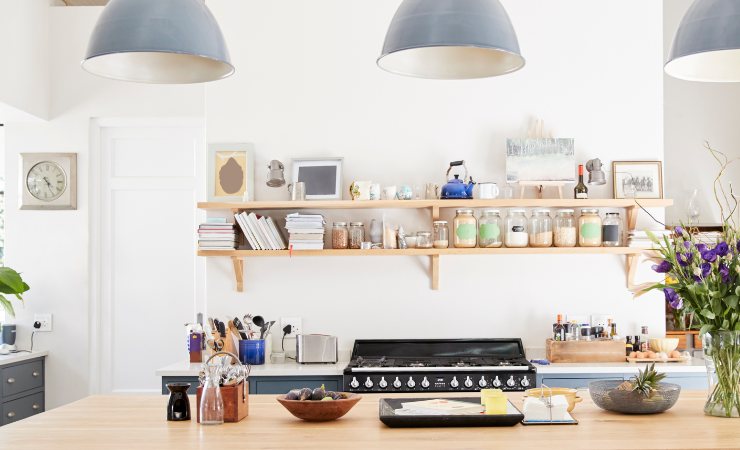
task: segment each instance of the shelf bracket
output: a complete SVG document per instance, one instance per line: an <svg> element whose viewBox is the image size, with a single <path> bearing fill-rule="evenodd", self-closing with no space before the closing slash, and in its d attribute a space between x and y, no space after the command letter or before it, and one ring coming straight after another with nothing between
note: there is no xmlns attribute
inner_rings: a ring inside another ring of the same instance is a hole
<svg viewBox="0 0 740 450"><path fill-rule="evenodd" d="M431 283L432 290L439 290L439 261L440 255L436 254L437 255L431 255L430 258Z"/></svg>
<svg viewBox="0 0 740 450"><path fill-rule="evenodd" d="M232 257L232 261L235 275L236 283L236 288L237 292L244 292L244 260L239 257Z"/></svg>
<svg viewBox="0 0 740 450"><path fill-rule="evenodd" d="M632 254L626 256L627 287L636 297L642 294L644 290L654 285L654 282L648 282L639 284L635 284L634 280L640 260L641 254ZM658 263L662 260L655 251L646 250L644 253L646 260Z"/></svg>
<svg viewBox="0 0 740 450"><path fill-rule="evenodd" d="M638 206L634 205L626 208L627 220L627 229L630 231L634 231L637 225L638 211Z"/></svg>

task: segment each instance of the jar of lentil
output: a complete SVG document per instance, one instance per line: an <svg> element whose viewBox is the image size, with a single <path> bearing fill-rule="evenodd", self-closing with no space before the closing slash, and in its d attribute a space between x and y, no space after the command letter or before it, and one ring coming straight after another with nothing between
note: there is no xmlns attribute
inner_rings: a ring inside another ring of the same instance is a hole
<svg viewBox="0 0 740 450"><path fill-rule="evenodd" d="M479 246L482 248L497 248L503 246L502 235L502 221L499 210L491 209L484 209L478 221Z"/></svg>
<svg viewBox="0 0 740 450"><path fill-rule="evenodd" d="M433 247L438 249L449 248L449 230L447 221L433 221Z"/></svg>
<svg viewBox="0 0 740 450"><path fill-rule="evenodd" d="M350 222L349 233L349 249L360 249L365 237L365 233L364 224L361 222Z"/></svg>
<svg viewBox="0 0 740 450"><path fill-rule="evenodd" d="M606 247L617 247L621 245L622 222L619 213L611 212L613 213L607 213L603 223L603 245Z"/></svg>
<svg viewBox="0 0 740 450"><path fill-rule="evenodd" d="M529 245L532 247L551 247L553 242L553 236L552 219L550 216L550 210L546 209L536 209L529 220Z"/></svg>
<svg viewBox="0 0 740 450"><path fill-rule="evenodd" d="M581 214L578 227L579 231L579 245L582 247L600 247L602 244L602 220L599 214L599 209L581 209Z"/></svg>
<svg viewBox="0 0 740 450"><path fill-rule="evenodd" d="M510 209L506 219L506 230L505 241L506 247L517 248L527 247L529 238L527 231L527 220L524 209Z"/></svg>
<svg viewBox="0 0 740 450"><path fill-rule="evenodd" d="M478 231L477 222L472 209L457 209L453 224L454 224L454 247L459 248L476 248Z"/></svg>
<svg viewBox="0 0 740 450"><path fill-rule="evenodd" d="M346 222L334 222L332 229L332 249L347 249L349 245L349 231Z"/></svg>
<svg viewBox="0 0 740 450"><path fill-rule="evenodd" d="M432 236L432 232L426 231L418 231L416 234L416 248L425 249L430 249L433 247Z"/></svg>
<svg viewBox="0 0 740 450"><path fill-rule="evenodd" d="M577 244L577 234L576 229L577 223L574 214L574 210L570 209L563 209L558 211L557 215L554 220L554 245L557 247L575 247Z"/></svg>

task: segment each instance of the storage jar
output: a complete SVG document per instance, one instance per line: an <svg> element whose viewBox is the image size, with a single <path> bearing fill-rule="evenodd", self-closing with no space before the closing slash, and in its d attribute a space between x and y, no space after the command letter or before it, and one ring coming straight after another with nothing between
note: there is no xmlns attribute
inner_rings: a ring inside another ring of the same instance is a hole
<svg viewBox="0 0 740 450"><path fill-rule="evenodd" d="M439 249L449 248L449 230L447 221L433 221L433 247ZM418 241L417 246L418 248Z"/></svg>
<svg viewBox="0 0 740 450"><path fill-rule="evenodd" d="M574 210L570 209L563 209L558 211L557 215L554 220L554 245L557 247L575 247L577 244L577 234L576 230L577 224L574 214Z"/></svg>
<svg viewBox="0 0 740 450"><path fill-rule="evenodd" d="M351 222L349 229L349 248L354 249L360 249L362 243L365 239L365 233L364 224L361 222Z"/></svg>
<svg viewBox="0 0 740 450"><path fill-rule="evenodd" d="M416 234L416 248L423 249L430 249L433 247L432 238L432 232L426 231L418 231Z"/></svg>
<svg viewBox="0 0 740 450"><path fill-rule="evenodd" d="M602 244L602 220L599 214L599 209L581 209L581 215L579 219L579 245L582 247L600 247Z"/></svg>
<svg viewBox="0 0 740 450"><path fill-rule="evenodd" d="M478 221L479 236L479 246L482 248L497 248L503 246L502 237L502 221L499 210L491 209L486 209L482 211L481 216Z"/></svg>
<svg viewBox="0 0 740 450"><path fill-rule="evenodd" d="M607 213L603 223L602 231L603 239L603 245L606 247L617 247L621 245L622 223L619 213Z"/></svg>
<svg viewBox="0 0 740 450"><path fill-rule="evenodd" d="M550 210L546 209L536 209L533 213L529 221L529 245L532 247L551 247L553 242L553 228L552 219L550 216Z"/></svg>
<svg viewBox="0 0 740 450"><path fill-rule="evenodd" d="M332 229L332 249L347 249L349 245L349 231L346 222L334 222Z"/></svg>
<svg viewBox="0 0 740 450"><path fill-rule="evenodd" d="M506 228L505 243L507 247L518 248L528 247L529 238L527 230L527 220L524 209L510 209L506 219Z"/></svg>
<svg viewBox="0 0 740 450"><path fill-rule="evenodd" d="M477 222L472 209L458 209L456 212L456 216L454 219L454 237L453 241L456 248L472 248L476 247L477 241Z"/></svg>

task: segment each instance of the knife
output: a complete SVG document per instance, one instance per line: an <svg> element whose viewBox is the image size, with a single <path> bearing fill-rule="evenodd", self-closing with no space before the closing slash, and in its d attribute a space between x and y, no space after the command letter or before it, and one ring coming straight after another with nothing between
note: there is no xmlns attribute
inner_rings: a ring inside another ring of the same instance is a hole
<svg viewBox="0 0 740 450"><path fill-rule="evenodd" d="M233 320L234 327L235 326L236 327L242 339L249 339L249 338L245 331L242 323L237 316Z"/></svg>

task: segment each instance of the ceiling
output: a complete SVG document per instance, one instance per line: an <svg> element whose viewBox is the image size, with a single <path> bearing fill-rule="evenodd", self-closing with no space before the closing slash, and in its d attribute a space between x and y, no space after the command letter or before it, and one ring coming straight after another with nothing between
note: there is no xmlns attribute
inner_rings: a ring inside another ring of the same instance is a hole
<svg viewBox="0 0 740 450"><path fill-rule="evenodd" d="M58 0L54 2L61 6L103 6L107 4L108 0Z"/></svg>

